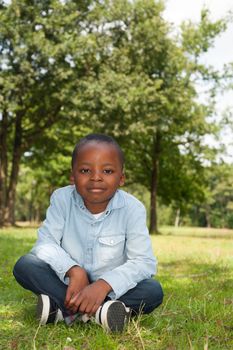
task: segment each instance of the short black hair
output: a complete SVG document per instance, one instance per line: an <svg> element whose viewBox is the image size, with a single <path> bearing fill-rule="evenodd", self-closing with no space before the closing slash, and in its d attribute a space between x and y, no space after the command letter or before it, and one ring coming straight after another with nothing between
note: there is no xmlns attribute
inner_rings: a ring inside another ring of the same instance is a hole
<svg viewBox="0 0 233 350"><path fill-rule="evenodd" d="M75 162L75 161L77 157L78 153L83 146L90 142L105 143L113 146L117 149L122 167L123 169L124 163L124 154L121 148L114 138L108 135L103 134L91 133L93 134L89 134L82 138L76 145L73 151L72 155L72 159L71 164L73 169Z"/></svg>

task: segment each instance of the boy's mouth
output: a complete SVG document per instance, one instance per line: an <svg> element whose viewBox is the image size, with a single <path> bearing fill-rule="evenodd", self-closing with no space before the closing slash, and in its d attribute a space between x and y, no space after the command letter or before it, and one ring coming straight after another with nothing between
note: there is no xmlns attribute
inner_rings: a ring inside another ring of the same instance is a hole
<svg viewBox="0 0 233 350"><path fill-rule="evenodd" d="M94 193L99 193L105 191L105 189L101 188L89 188L88 191Z"/></svg>

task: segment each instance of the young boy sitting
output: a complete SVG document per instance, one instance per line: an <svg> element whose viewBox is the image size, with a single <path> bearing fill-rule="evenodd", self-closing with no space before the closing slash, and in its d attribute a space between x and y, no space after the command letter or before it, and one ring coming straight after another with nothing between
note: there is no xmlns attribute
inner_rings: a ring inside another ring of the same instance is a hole
<svg viewBox="0 0 233 350"><path fill-rule="evenodd" d="M59 320L64 320L68 326L73 323L76 319L86 321L93 318L107 330L114 332L121 332L129 318L129 314L149 313L162 303L163 293L159 282L151 278L156 273L156 261L153 255L150 238L146 224L146 214L144 206L135 197L117 188L125 183L123 153L117 142L111 137L100 134L90 134L83 138L75 147L72 158L72 185L58 189L51 195L51 203L47 211L46 219L38 231L38 239L30 253L20 258L15 265L13 274L20 285L38 295L37 314L40 324L55 323Z"/></svg>

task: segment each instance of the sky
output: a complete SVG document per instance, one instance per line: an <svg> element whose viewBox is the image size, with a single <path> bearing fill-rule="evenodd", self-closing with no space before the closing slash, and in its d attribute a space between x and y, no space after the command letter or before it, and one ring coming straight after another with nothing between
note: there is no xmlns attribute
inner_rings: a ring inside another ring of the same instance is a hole
<svg viewBox="0 0 233 350"><path fill-rule="evenodd" d="M200 21L200 13L203 6L207 7L210 11L211 17L214 20L224 17L228 11L233 11L233 0L165 0L166 8L164 14L165 19L177 26L184 20ZM204 57L204 62L214 66L218 69L221 69L225 63L233 62L233 21L228 27L227 30L216 39L215 44ZM233 90L218 96L217 111L217 115L220 117L223 111L228 107L233 108ZM225 155L224 159L229 162L233 162L233 144L233 133L227 128L222 135L222 141L226 144L228 155ZM212 142L210 138L207 142Z"/></svg>
<svg viewBox="0 0 233 350"><path fill-rule="evenodd" d="M200 12L204 5L210 10L212 20L216 20L226 15L228 11L233 11L233 1L231 0L166 0L166 9L164 13L165 18L176 25L178 25L184 20L190 19L194 21L200 21ZM226 32L216 39L215 46L207 57L208 59L208 63L212 64L219 68L220 68L222 64L226 62L233 61L233 47L232 43L233 39L233 22L228 28Z"/></svg>

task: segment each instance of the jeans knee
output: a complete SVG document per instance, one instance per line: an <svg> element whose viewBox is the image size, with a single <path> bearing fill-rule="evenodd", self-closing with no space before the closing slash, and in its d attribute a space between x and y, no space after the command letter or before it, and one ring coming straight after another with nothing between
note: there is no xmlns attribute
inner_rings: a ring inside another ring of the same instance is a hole
<svg viewBox="0 0 233 350"><path fill-rule="evenodd" d="M145 313L150 313L161 304L162 304L163 300L163 295L164 297L163 291L161 285L158 281L151 279L152 280L148 280L148 285L147 289L148 293L148 301L145 305L143 311Z"/></svg>
<svg viewBox="0 0 233 350"><path fill-rule="evenodd" d="M17 262L15 264L13 270L13 274L17 280L21 275L22 277L25 273L26 271L27 273L37 264L38 258L34 255L29 253L19 258Z"/></svg>
<svg viewBox="0 0 233 350"><path fill-rule="evenodd" d="M160 301L160 305L162 303L164 295L163 290L161 285L158 281L154 281L156 282L155 284L156 286L155 291L155 295L157 300Z"/></svg>
<svg viewBox="0 0 233 350"><path fill-rule="evenodd" d="M26 266L25 257L27 256L23 256L19 258L15 264L13 270L13 274L16 278L16 275L20 275L24 270Z"/></svg>

